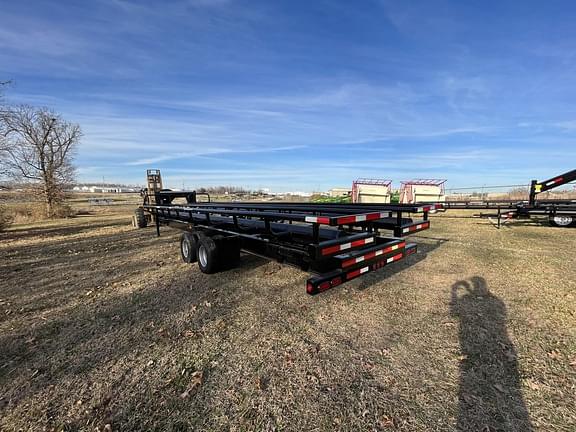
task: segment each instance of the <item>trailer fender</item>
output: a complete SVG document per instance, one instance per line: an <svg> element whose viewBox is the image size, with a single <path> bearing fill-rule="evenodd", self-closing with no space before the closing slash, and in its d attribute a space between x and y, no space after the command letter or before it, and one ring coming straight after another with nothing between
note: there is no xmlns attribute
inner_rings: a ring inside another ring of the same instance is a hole
<svg viewBox="0 0 576 432"><path fill-rule="evenodd" d="M220 269L231 269L237 266L239 262L240 258L241 246L241 241L240 237L236 236L225 237L219 236L215 236L214 238L216 242L219 254Z"/></svg>

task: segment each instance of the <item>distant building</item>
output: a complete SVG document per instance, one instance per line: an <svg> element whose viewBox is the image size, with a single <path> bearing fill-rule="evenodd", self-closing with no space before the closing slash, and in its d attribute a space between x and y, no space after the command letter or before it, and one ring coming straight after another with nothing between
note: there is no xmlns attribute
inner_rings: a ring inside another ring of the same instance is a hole
<svg viewBox="0 0 576 432"><path fill-rule="evenodd" d="M352 192L351 189L347 188L333 188L328 191L328 195L331 197L345 197L350 196L351 192Z"/></svg>
<svg viewBox="0 0 576 432"><path fill-rule="evenodd" d="M73 189L74 192L93 193L130 193L139 192L134 188L118 186L95 186L85 185L83 186L75 186Z"/></svg>

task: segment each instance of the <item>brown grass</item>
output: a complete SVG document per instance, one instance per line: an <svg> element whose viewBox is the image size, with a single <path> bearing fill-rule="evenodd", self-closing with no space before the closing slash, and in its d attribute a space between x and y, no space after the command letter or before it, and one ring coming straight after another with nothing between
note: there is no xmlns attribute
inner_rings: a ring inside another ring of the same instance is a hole
<svg viewBox="0 0 576 432"><path fill-rule="evenodd" d="M210 276L178 259L177 232L165 228L158 239L151 229L133 230L128 215L114 206L91 216L14 226L0 238L0 430L278 430L529 431L567 431L576 430L575 390L576 386L576 271L572 254L576 238L576 230L555 229L533 223L520 223L498 230L485 220L458 218L454 211L434 217L431 229L413 237L421 251L407 263L400 263L313 298L304 294L305 273L246 255L240 268Z"/></svg>

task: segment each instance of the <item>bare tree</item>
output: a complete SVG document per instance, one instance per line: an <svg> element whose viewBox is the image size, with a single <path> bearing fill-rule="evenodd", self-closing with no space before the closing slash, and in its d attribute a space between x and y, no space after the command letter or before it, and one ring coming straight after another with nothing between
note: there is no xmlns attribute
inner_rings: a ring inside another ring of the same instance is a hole
<svg viewBox="0 0 576 432"><path fill-rule="evenodd" d="M2 164L7 173L17 181L23 181L36 188L43 198L46 206L46 215L52 218L56 206L62 202L64 189L73 179L74 175L73 156L82 134L79 125L64 121L57 113L45 108L37 108L25 105L7 107L0 112L0 136L4 137Z"/></svg>

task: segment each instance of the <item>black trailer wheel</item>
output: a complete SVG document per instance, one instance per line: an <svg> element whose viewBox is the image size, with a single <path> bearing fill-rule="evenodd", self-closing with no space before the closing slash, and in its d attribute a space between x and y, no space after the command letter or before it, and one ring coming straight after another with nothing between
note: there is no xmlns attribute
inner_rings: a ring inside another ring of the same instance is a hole
<svg viewBox="0 0 576 432"><path fill-rule="evenodd" d="M143 208L137 208L134 212L134 214L136 222L136 226L139 228L145 228L147 225L147 220Z"/></svg>
<svg viewBox="0 0 576 432"><path fill-rule="evenodd" d="M188 263L192 263L196 262L197 258L197 243L196 239L193 234L192 234L186 232L181 235L180 243L180 247L181 257L184 262Z"/></svg>
<svg viewBox="0 0 576 432"><path fill-rule="evenodd" d="M198 266L203 273L210 274L215 273L219 270L220 264L219 253L219 248L216 241L212 238L207 236L201 236L198 240L197 254Z"/></svg>
<svg viewBox="0 0 576 432"><path fill-rule="evenodd" d="M552 226L557 227L575 227L576 225L576 218L572 216L567 216L558 215L554 216L550 216L549 221Z"/></svg>

